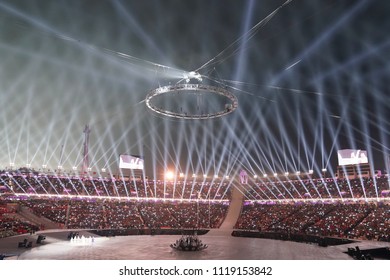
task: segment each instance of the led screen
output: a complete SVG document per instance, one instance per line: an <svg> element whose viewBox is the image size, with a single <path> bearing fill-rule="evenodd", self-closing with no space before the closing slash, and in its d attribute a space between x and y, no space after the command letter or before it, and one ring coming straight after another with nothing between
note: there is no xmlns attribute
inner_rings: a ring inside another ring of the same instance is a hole
<svg viewBox="0 0 390 280"><path fill-rule="evenodd" d="M143 170L144 168L144 160L141 158L136 156L128 155L120 155L120 160L119 167L122 169L133 169Z"/></svg>
<svg viewBox="0 0 390 280"><path fill-rule="evenodd" d="M340 166L345 165L352 165L357 164L368 163L368 160L367 153L365 150L345 149L343 150L338 150L338 162Z"/></svg>

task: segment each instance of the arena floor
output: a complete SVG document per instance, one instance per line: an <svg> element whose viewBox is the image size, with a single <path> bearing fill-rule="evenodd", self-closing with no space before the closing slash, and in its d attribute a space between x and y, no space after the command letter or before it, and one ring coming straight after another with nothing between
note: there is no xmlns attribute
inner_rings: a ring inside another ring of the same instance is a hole
<svg viewBox="0 0 390 280"><path fill-rule="evenodd" d="M345 252L348 247L358 246L362 249L381 247L386 247L389 243L375 242L361 242L337 246L321 247L317 245L266 239L244 238L220 235L213 233L201 236L202 241L209 246L206 250L199 252L182 252L171 249L169 245L181 236L132 236L100 237L88 238L84 241L70 241L66 239L67 232L45 232L46 238L43 245L34 244L32 249L18 249L16 244L26 238L22 236L0 239L0 254L15 254L15 259L30 260L98 260L102 259L113 260L217 260L254 260L258 259L273 260L341 260L352 259ZM27 235L30 240L36 240L36 236ZM80 235L93 236L87 232L81 232Z"/></svg>

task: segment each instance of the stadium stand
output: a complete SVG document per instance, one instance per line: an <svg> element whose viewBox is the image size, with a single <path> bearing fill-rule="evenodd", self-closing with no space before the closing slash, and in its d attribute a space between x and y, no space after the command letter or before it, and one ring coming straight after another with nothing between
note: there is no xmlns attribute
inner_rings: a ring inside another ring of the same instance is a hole
<svg viewBox="0 0 390 280"><path fill-rule="evenodd" d="M39 217L44 217L58 224L60 228L81 229L174 229L218 228L226 217L232 192L225 182L194 182L132 181L101 178L84 178L42 174L22 174L18 172L4 171L0 173L0 205L1 237L38 230L36 226L20 220L9 214L20 206L26 207ZM235 225L236 230L332 237L389 241L390 227L390 206L388 201L364 200L368 198L387 198L389 194L389 182L387 177L350 179L331 179L279 180L258 182L247 187L241 213ZM55 195L49 199L43 195ZM120 197L125 200L110 199ZM14 208L8 207L12 203Z"/></svg>

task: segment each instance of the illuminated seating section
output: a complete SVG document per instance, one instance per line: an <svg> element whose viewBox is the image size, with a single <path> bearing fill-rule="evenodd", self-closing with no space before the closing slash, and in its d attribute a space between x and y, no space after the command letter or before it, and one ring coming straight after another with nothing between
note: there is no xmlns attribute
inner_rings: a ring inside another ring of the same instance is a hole
<svg viewBox="0 0 390 280"><path fill-rule="evenodd" d="M34 214L40 217L45 217L54 222L59 224L59 228L65 225L67 209L69 204L69 200L67 201L64 200L62 201L54 199L48 200L44 200L28 199L20 202L16 201L21 204L30 208Z"/></svg>
<svg viewBox="0 0 390 280"><path fill-rule="evenodd" d="M156 202L145 201L141 202L124 202L109 200L77 200L59 199L55 200L51 199L27 199L18 202L28 207L37 215L45 217L70 228L105 229L141 229L145 228L156 229L165 228L182 229L205 228L215 228L219 227L225 217L228 207L228 203L208 202L176 202L178 203L156 201Z"/></svg>
<svg viewBox="0 0 390 280"><path fill-rule="evenodd" d="M365 198L388 197L390 196L389 178L385 177L378 178L365 178L349 180L345 179L331 179L333 178L319 179L289 180L285 181L281 180L263 180L254 184L251 184L247 196L249 200L268 200L291 199L311 199L344 198Z"/></svg>
<svg viewBox="0 0 390 280"><path fill-rule="evenodd" d="M369 239L375 239L379 240L390 241L390 212L389 205L385 206L378 205L380 206L373 206L370 213L355 227L349 232L349 236L356 238L363 237Z"/></svg>
<svg viewBox="0 0 390 280"><path fill-rule="evenodd" d="M325 204L300 203L290 204L263 204L246 202L243 208L235 227L237 229L254 230L264 232L280 232L296 234L304 234L320 236L329 236L345 238L370 239L390 241L390 205L382 203L347 203Z"/></svg>
<svg viewBox="0 0 390 280"><path fill-rule="evenodd" d="M7 232L18 233L30 230L32 226L7 216L5 204L11 202L30 207L36 215L45 217L59 224L59 227L98 229L142 229L171 228L180 229L203 228L218 228L226 217L232 190L223 182L214 183L189 181L185 182L150 182L76 178L41 175L28 176L20 174L1 173L0 186L1 202L3 206L0 210L1 231L3 235ZM383 240L390 241L390 202L379 198L389 198L389 182L387 176L378 178L365 178L353 180L311 179L288 181L265 181L248 186L243 206L235 229L269 232L279 232L348 238ZM25 194L34 194L34 196L20 196L16 199L14 193ZM48 194L57 196L49 198L38 194ZM364 198L378 198L378 201L372 200L365 201ZM112 199L119 197L128 198L123 200Z"/></svg>
<svg viewBox="0 0 390 280"><path fill-rule="evenodd" d="M36 215L45 217L58 224L59 228L117 229L170 228L181 229L204 228L218 228L226 215L231 195L231 190L226 182L213 183L190 180L186 182L134 181L117 180L113 179L66 177L31 174L29 175L10 172L0 174L0 192L13 202L19 203L30 208Z"/></svg>
<svg viewBox="0 0 390 280"><path fill-rule="evenodd" d="M124 197L141 198L193 199L231 199L231 190L226 182L205 182L192 180L172 182L156 181L128 181L117 179L88 178L52 176L29 176L20 174L2 173L0 177L0 193L71 195ZM378 178L364 178L351 180L326 178L327 179L280 180L270 179L250 184L246 193L247 199L256 200L311 199L335 199L390 197L389 179L385 177Z"/></svg>
<svg viewBox="0 0 390 280"><path fill-rule="evenodd" d="M3 173L0 178L0 185L2 185L0 193L39 194L66 195L102 196L123 197L144 198L195 199L199 198L204 199L229 199L231 191L227 186L226 182L211 183L209 182L198 182L191 180L174 182L152 181L128 181L111 179L50 176L27 175L7 173Z"/></svg>
<svg viewBox="0 0 390 280"><path fill-rule="evenodd" d="M36 231L40 228L39 227L30 223L26 221L22 221L21 219L17 218L13 215L12 214L16 213L14 209L10 209L4 202L0 201L0 238L6 237L18 234L21 234L28 233L32 231Z"/></svg>

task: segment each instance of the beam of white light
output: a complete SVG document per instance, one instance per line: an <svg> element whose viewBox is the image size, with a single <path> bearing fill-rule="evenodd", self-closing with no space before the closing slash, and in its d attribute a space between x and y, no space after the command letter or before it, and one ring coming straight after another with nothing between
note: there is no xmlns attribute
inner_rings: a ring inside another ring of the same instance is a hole
<svg viewBox="0 0 390 280"><path fill-rule="evenodd" d="M279 110L277 110L276 118L277 120L279 130L280 140L282 144L281 151L283 153L284 161L284 170L285 172L289 170L297 170L297 167L294 158L297 157L296 149L297 150L294 146L292 140L291 142L291 137L287 132L291 127L288 128L283 120ZM283 105L281 106L287 109L285 109L292 120L294 117L291 111L288 106L284 107ZM301 123L299 119L298 119L292 124L299 124ZM289 158L288 162L287 159L286 149L288 150ZM297 111L300 111L298 107ZM298 144L299 146L299 141Z"/></svg>
<svg viewBox="0 0 390 280"><path fill-rule="evenodd" d="M19 129L19 133L17 138L14 153L13 158L13 162L15 162L18 155L18 151L20 154L20 150L19 150L22 138L23 138L24 133L26 129L25 126L25 122L26 124L27 118L28 110L27 110L23 112L21 125Z"/></svg>
<svg viewBox="0 0 390 280"><path fill-rule="evenodd" d="M263 191L261 187L258 185L260 184L264 184L264 182L261 178L260 180L259 179L260 183L255 185L252 189L256 193L254 194L259 195L259 190L262 194L264 198L265 197L269 200L271 201L272 199L267 193ZM267 188L274 197L275 198L277 199L277 195L276 197L274 193L273 193L271 189ZM251 196L255 197L252 195L251 195Z"/></svg>
<svg viewBox="0 0 390 280"><path fill-rule="evenodd" d="M369 137L366 136L370 133L367 122L367 118L366 117L368 112L364 104L365 101L363 101L362 94L358 100L361 111L359 115L361 120L360 124L363 126L363 133L364 131L363 139L365 146L366 151L367 149L368 155L370 160L373 160L372 153L372 144ZM379 196L377 184L375 174L374 176L375 171L374 164L376 164L372 161L370 164L370 171L372 175L374 184L374 187L377 198L379 198ZM363 180L360 178L361 184L361 188L362 188L364 193L364 197L366 197L366 192Z"/></svg>
<svg viewBox="0 0 390 280"><path fill-rule="evenodd" d="M231 133L231 137L236 138L238 139L234 141L238 141L242 143L239 148L238 151L241 155L242 152L244 156L242 157L244 161L248 161L249 158L252 158L251 154L248 152L246 147L248 142L253 136L252 132L252 128L246 120L246 117L241 113L240 112L240 116L242 119L246 129L241 134L239 138L236 136L234 131L233 130L228 134L230 135ZM235 164L231 164L232 168L236 168L237 170L238 166ZM234 123L230 125L229 124L228 129L232 126L236 126L235 125ZM240 157L236 156L235 156L235 162ZM230 154L228 158L229 160L230 158Z"/></svg>
<svg viewBox="0 0 390 280"><path fill-rule="evenodd" d="M285 182L283 182L279 176L276 176L276 181L272 181L271 185L272 184L275 188L277 188L280 196L281 194L283 198L284 199L288 198L281 192L281 190L279 190L276 185L275 182L278 182L283 188L282 190L286 192L289 195L291 199L295 200L295 197L293 195L289 190L285 184Z"/></svg>
<svg viewBox="0 0 390 280"><path fill-rule="evenodd" d="M300 59L297 61L285 68L285 71L290 69L296 65L301 62L301 59Z"/></svg>
<svg viewBox="0 0 390 280"><path fill-rule="evenodd" d="M354 17L360 12L368 5L370 1L366 0L361 0L350 9L348 9L346 14L345 14L333 24L325 31L321 33L312 43L293 58L291 59L292 63L299 60L300 61L305 59L317 50L325 41L330 39L334 34L336 34L339 28L343 27ZM289 71L284 71L283 71L276 75L271 82L271 85L275 85L281 80L282 80Z"/></svg>
<svg viewBox="0 0 390 280"><path fill-rule="evenodd" d="M153 49L153 51L159 55L159 57L163 58L166 56L165 55L160 49L153 39L143 28L135 19L130 10L126 8L120 0L114 0L113 4L116 10L122 17L132 28L142 39L145 43L145 45ZM168 61L165 61L165 64L168 64Z"/></svg>
<svg viewBox="0 0 390 280"><path fill-rule="evenodd" d="M281 198L285 199L286 197L282 194L280 190L275 184L275 182L268 177L264 178L267 181L265 181L262 179L260 179L260 182L265 186L266 186L268 190L274 197L274 198L279 200ZM272 188L268 188L269 184ZM276 194L273 190L276 190L277 192Z"/></svg>
<svg viewBox="0 0 390 280"><path fill-rule="evenodd" d="M246 86L267 88L274 89L278 90L277 93L281 93L285 91L287 92L291 92L295 94L321 95L328 96L337 96L337 94L333 93L319 91L305 90L296 88L284 87L275 85L271 85L254 83L245 82L233 80L225 79L221 79L220 81L207 76L204 77L215 82L229 87L235 90L245 93L249 95L255 96L271 102L275 102L275 100L256 95L252 92L250 92L242 90L236 86L230 86L229 84L241 85Z"/></svg>
<svg viewBox="0 0 390 280"><path fill-rule="evenodd" d="M382 143L381 150L382 155L384 163L385 170L388 175L390 172L390 156L389 152L384 148L386 147L390 147L389 135L390 135L388 132L383 129L379 129L379 142ZM377 106L377 112L379 116L385 116L384 111L386 111L386 109L382 106ZM385 118L380 117L378 121L378 125L381 127L385 127ZM389 190L390 188L390 182L389 184ZM390 176L388 180L390 181Z"/></svg>
<svg viewBox="0 0 390 280"><path fill-rule="evenodd" d="M233 177L237 175L240 169L245 165L242 161L247 161L250 156L247 152L245 147L248 139L250 139L251 133L242 133L241 137L236 136L230 124L227 128L230 138L229 142L230 148L226 150L228 158L228 164L225 173L229 176L233 171ZM239 141L243 144L236 147L232 146L234 142L238 142ZM233 128L236 125L232 124ZM224 141L226 142L227 137Z"/></svg>
<svg viewBox="0 0 390 280"><path fill-rule="evenodd" d="M114 139L112 132L112 125L114 124L111 120L106 122L105 129L104 133L100 134L97 130L95 135L99 135L99 138L105 138L108 136L108 140L110 144L110 148L105 148L103 152L103 158L105 158L105 163L111 165L110 160L112 157L115 165L117 165L118 161L118 156L117 152L120 145L124 142L128 144L125 140L126 140L129 134L134 134L130 132L134 131L137 136L137 142L131 144L131 146L127 146L126 151L130 151L131 149L136 147L139 148L140 143L144 143L144 141L150 137L156 131L156 127L150 128L146 134L137 133L138 122L144 117L144 111L141 115L137 116L137 121L131 122L131 125L126 125L124 122L123 126L125 128L119 138ZM92 143L91 149L93 154L92 155L92 159L96 159L96 161L100 161L102 157L98 158L95 158L97 155L99 147L103 150L102 141L97 141ZM113 169L109 171L113 174Z"/></svg>
<svg viewBox="0 0 390 280"><path fill-rule="evenodd" d="M0 8L12 15L22 19L26 21L34 27L38 29L43 35L49 35L60 39L70 43L81 48L85 51L88 51L102 58L103 58L117 66L123 67L124 65L117 60L112 57L107 55L108 54L115 55L123 58L134 66L139 66L145 69L149 68L153 71L155 71L157 66L160 70L160 74L168 74L168 77L174 78L178 78L183 77L183 74L188 72L182 70L145 60L126 54L105 48L100 48L86 43L78 39L75 39L61 31L50 26L43 21L36 18L30 16L18 10L10 5L4 3L0 3ZM136 70L134 74L140 75ZM28 26L22 26L25 28Z"/></svg>
<svg viewBox="0 0 390 280"><path fill-rule="evenodd" d="M109 118L105 118L104 132L102 133L97 129L102 127L98 125L95 126L91 125L93 135L96 136L92 140L90 144L90 158L92 163L95 163L95 169L98 170L97 163L101 161L103 157L105 163L112 157L114 152L117 152L117 148L120 144L126 140L131 131L135 130L138 126L138 121L140 121L140 117L136 116L135 120L129 125L125 126L126 128L120 138L114 139L112 135L112 126L116 123ZM141 133L137 133L135 134L140 135L138 140L136 143L132 143L131 147L127 146L125 151L131 151L136 145L139 149L139 144L147 135L141 135ZM110 149L105 148L103 145L103 141L105 141L108 136L110 144ZM110 156L108 156L109 150L114 149ZM97 155L100 154L100 157Z"/></svg>
<svg viewBox="0 0 390 280"><path fill-rule="evenodd" d="M192 172L195 174L201 173L205 173L205 171L202 162L203 158L202 157L202 152L201 148L203 143L203 146L205 142L204 140L207 136L206 132L208 131L204 128L205 127L199 126L196 127L191 130L192 135L189 148L191 155L190 163L192 168ZM193 177L192 185L191 187L190 196L194 194L194 188L196 183L196 179L197 178ZM197 137L200 135L204 136L201 140ZM192 155L196 155L193 158ZM194 160L196 161L194 164Z"/></svg>
<svg viewBox="0 0 390 280"><path fill-rule="evenodd" d="M245 15L242 17L245 19L242 27L244 32L245 32L240 38L244 39L239 41L238 44L238 54L236 58L234 77L235 80L241 80L243 77L243 68L246 68L247 60L246 52L243 51L246 47L247 40L245 40L248 35L250 25L253 15L254 6L255 4L253 0L248 0L247 3L245 11Z"/></svg>
<svg viewBox="0 0 390 280"><path fill-rule="evenodd" d="M8 131L12 128L20 125L13 124L19 119L14 116L15 115L8 114L9 111L7 109L3 111L3 134L7 143L8 157L9 158L8 162L15 162L15 157L11 155L10 131ZM13 98L14 101L10 100L6 100L11 97L17 89L19 84L27 75L29 71L25 71L21 73L13 84L11 88L7 89L7 90L4 95L6 97L2 100L3 104L7 104L7 108L11 108L15 105L11 104L14 102L17 102L18 99ZM15 144L12 140L12 146L15 147ZM13 116L13 120L11 119Z"/></svg>
<svg viewBox="0 0 390 280"><path fill-rule="evenodd" d="M307 165L306 168L319 170L319 168L315 161L317 149L321 152L321 158L324 152L322 148L323 139L322 138L322 132L323 122L322 117L326 109L322 101L322 96L320 96L315 99L317 99L318 109L316 118L310 118L308 119L301 115L301 110L307 108L300 108L301 104L297 99L296 108L296 116L298 142L298 149L300 152L300 143L302 143L304 150ZM306 140L312 138L306 134L306 130L313 135L313 145L310 146ZM312 127L308 130L303 129L304 121L305 121ZM301 158L300 153L297 154L293 153L292 157L296 156L297 158ZM300 165L297 169L301 169ZM293 117L292 113L290 117Z"/></svg>
<svg viewBox="0 0 390 280"><path fill-rule="evenodd" d="M13 184L18 186L18 188L22 190L26 195L27 193L27 192L18 182L13 176L12 178Z"/></svg>
<svg viewBox="0 0 390 280"><path fill-rule="evenodd" d="M334 128L334 124L331 121L329 115L325 116L324 117L326 124L326 126L325 126L328 130L333 140L332 144L329 150L328 149L328 154L329 156L325 164L325 166L329 166L330 158L330 156L334 151L336 147L336 151L340 149L338 141L344 120L345 115L346 117L346 113L347 107L345 106L341 109L340 116L341 116L340 120L341 121L336 124L336 128ZM332 177L336 176L335 175L332 169L331 172ZM339 190L337 183L336 184L336 185L338 189ZM341 195L340 190L339 192L340 197ZM326 111L325 104L324 106L324 107Z"/></svg>
<svg viewBox="0 0 390 280"><path fill-rule="evenodd" d="M325 179L321 177L321 182L325 187L325 189L328 195L332 200L333 198L333 197L328 187L328 182L324 180ZM333 178L336 178L333 173L332 179L337 189L339 196L339 197L343 199L343 195L342 197L341 192L339 186L337 182L338 181ZM316 185L311 177L309 179L312 186L316 189L317 193L322 200L322 196L321 194L317 189Z"/></svg>
<svg viewBox="0 0 390 280"><path fill-rule="evenodd" d="M124 85L128 85L129 83L128 79L122 79L118 76L110 75L95 68L91 68L81 67L79 65L70 63L68 60L42 54L38 52L30 52L19 46L0 43L0 49L13 54L37 61L38 62L49 63L52 65L71 72L74 73L78 73L92 79L97 79L105 81ZM28 67L32 67L34 68L37 66L33 63L30 63ZM16 79L20 80L23 77L17 77ZM24 69L23 73L25 73L27 69Z"/></svg>
<svg viewBox="0 0 390 280"><path fill-rule="evenodd" d="M279 11L281 9L293 0L287 0L267 16L254 25L251 29L242 35L215 56L194 71L197 72L208 67L213 66L220 63L233 54L240 50L240 47L242 47L244 42L250 40L258 32L260 28L267 24Z"/></svg>
<svg viewBox="0 0 390 280"><path fill-rule="evenodd" d="M15 130L18 126L22 130L28 120L27 116L28 110L22 109L27 105L23 97L19 98L15 98L15 95L18 94L21 89L23 81L34 71L35 71L35 67L28 65L17 77L14 81L9 87L5 89L4 94L2 97L2 103L8 105L2 109L3 115L4 124L3 128L6 139L9 159L8 162L16 162L16 155L17 154L12 155L12 150L16 153L19 151L20 138L23 132L20 131L18 139L13 139ZM29 97L31 92L29 92L28 95ZM17 159L23 162L22 159ZM16 111L19 114L15 114ZM21 118L22 120L21 124L20 122ZM24 146L23 149L27 147Z"/></svg>
<svg viewBox="0 0 390 280"><path fill-rule="evenodd" d="M235 86L230 85L225 82L221 82L221 81L208 76L204 76L204 78L216 83L222 86L230 89L235 91L236 92L242 93L246 95L249 95L256 98L270 102L275 102L275 100L264 97L260 95L258 95L252 92L247 91ZM221 80L224 81L228 81L226 80Z"/></svg>
<svg viewBox="0 0 390 280"><path fill-rule="evenodd" d="M367 133L367 125L366 121L364 117L365 113L364 105L362 104L363 102L361 99L361 94L357 101L360 106L362 112L359 113L361 121L359 125L363 126L363 131ZM364 179L360 177L360 187L362 188L364 197L367 198L366 194L366 190L364 186L363 180ZM371 151L370 146L372 146L368 142L366 138L364 138L366 146L365 145L364 150L367 150L370 155ZM352 142L352 139L349 139L349 143L353 150L354 149L358 149L357 144L356 142ZM347 129L347 133L352 136L353 134L352 130L348 124ZM378 198L378 193L377 190L376 194ZM356 89L358 93L360 89ZM360 168L358 165L358 170L360 170ZM375 188L376 189L376 185Z"/></svg>
<svg viewBox="0 0 390 280"><path fill-rule="evenodd" d="M356 68L356 64L363 62L366 62L370 56L377 55L379 54L389 47L390 47L390 40L387 40L382 43L378 45L372 46L367 46L367 50L363 52L353 56L352 58L344 63L340 64L340 63L336 65L337 66L333 68L329 71L316 76L315 78L310 81L310 83L312 83L316 84L330 76L335 76L339 74L338 72L348 71L346 70L354 65Z"/></svg>
<svg viewBox="0 0 390 280"><path fill-rule="evenodd" d="M73 138L70 139L71 152L64 154L64 147L68 147L67 146L72 129L74 129L74 125L78 120L76 116L79 115L76 113L80 110L80 106L73 106L64 110L63 108L70 104L72 100L72 95L68 94L58 99L57 102L58 106L63 105L59 111L57 107L50 111L44 110L45 118L50 116L50 120L48 132L42 140L46 143L44 162L50 161L51 157L59 165L64 166L68 160L68 158L72 155L72 151L77 147ZM58 154L54 152L47 158L47 152L50 146L54 144L50 141L56 141L59 146ZM67 87L66 81L62 75L57 75L58 82L59 86L64 88ZM64 119L68 119L66 121L65 129L61 131L63 133L60 135L56 132L56 128L64 123ZM34 157L39 153L42 142L36 150ZM60 114L63 118L57 119ZM54 165L51 166L54 168Z"/></svg>
<svg viewBox="0 0 390 280"><path fill-rule="evenodd" d="M270 153L271 149L271 142L275 152L279 150L280 152L280 146L276 147L274 143L276 140L269 128L269 125L265 122L265 118L258 118L258 115L257 117L253 119L256 119L256 121L261 123L261 126L263 130L265 130L263 134L267 135L266 139L265 140L267 147L267 153ZM262 158L268 163L269 167L272 171L276 170L275 161L273 155L269 156L271 158L271 162L269 162L266 155ZM259 145L257 145L263 155L264 155L264 152L263 148ZM267 114L263 111L263 115ZM267 106L266 109L270 107L271 106ZM280 157L279 158L279 162L281 162ZM262 171L264 174L264 167ZM244 115L243 118L245 118ZM278 153L277 156L278 158Z"/></svg>

